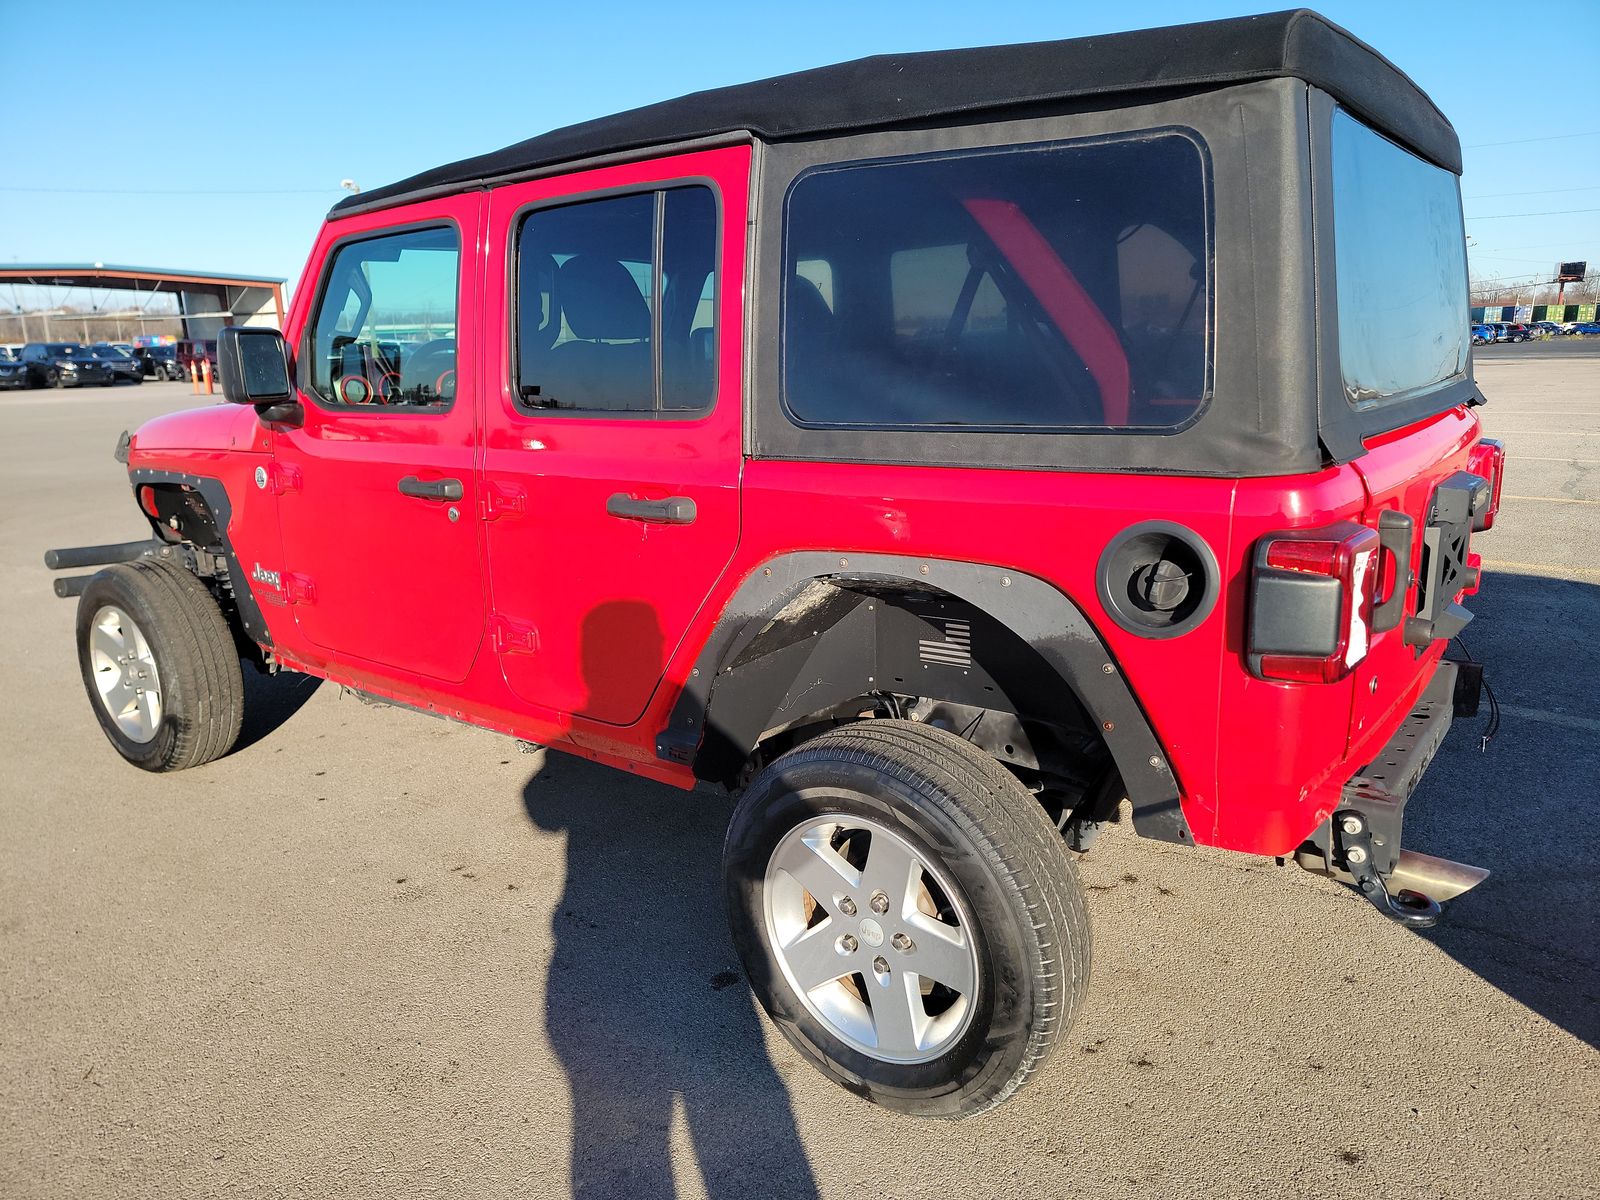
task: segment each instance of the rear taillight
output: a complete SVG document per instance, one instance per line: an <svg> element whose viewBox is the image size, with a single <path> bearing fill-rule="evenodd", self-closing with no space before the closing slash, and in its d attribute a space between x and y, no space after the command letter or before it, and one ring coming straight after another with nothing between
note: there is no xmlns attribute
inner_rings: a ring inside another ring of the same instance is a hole
<svg viewBox="0 0 1600 1200"><path fill-rule="evenodd" d="M1325 527L1272 533L1262 538L1256 549L1250 622L1249 658L1253 671L1264 679L1307 682L1334 682L1347 676L1365 657L1369 649L1380 564L1380 540L1377 531L1350 521Z"/></svg>
<svg viewBox="0 0 1600 1200"><path fill-rule="evenodd" d="M1485 509L1474 516L1473 529L1479 531L1490 529L1493 525L1500 504L1505 472L1505 446L1498 440L1485 438L1479 441L1470 454L1468 470L1486 480L1490 486L1490 500Z"/></svg>

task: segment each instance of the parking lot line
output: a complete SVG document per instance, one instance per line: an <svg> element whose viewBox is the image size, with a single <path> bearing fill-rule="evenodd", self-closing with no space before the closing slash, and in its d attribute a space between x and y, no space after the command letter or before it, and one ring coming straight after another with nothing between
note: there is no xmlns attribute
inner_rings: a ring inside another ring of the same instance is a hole
<svg viewBox="0 0 1600 1200"><path fill-rule="evenodd" d="M1503 560L1483 559L1481 565L1488 569L1519 573L1539 574L1554 577L1600 578L1600 567L1582 567L1531 563Z"/></svg>
<svg viewBox="0 0 1600 1200"><path fill-rule="evenodd" d="M1546 503L1592 505L1600 504L1600 500L1554 497L1517 495L1507 494L1501 498L1507 500L1528 501Z"/></svg>
<svg viewBox="0 0 1600 1200"><path fill-rule="evenodd" d="M1600 720L1582 717L1540 709L1501 704L1499 709L1504 715L1590 732L1600 732Z"/></svg>

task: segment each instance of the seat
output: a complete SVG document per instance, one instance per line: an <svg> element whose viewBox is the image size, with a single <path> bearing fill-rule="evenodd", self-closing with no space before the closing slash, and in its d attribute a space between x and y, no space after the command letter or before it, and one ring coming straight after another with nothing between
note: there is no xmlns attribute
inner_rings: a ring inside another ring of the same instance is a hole
<svg viewBox="0 0 1600 1200"><path fill-rule="evenodd" d="M555 407L591 410L633 411L650 410L654 408L654 382L650 340L651 324L650 307L630 272L617 260L582 253L566 260L556 271L555 294L569 340L557 342L546 354L536 382L545 402Z"/></svg>
<svg viewBox="0 0 1600 1200"><path fill-rule="evenodd" d="M797 273L789 279L786 289L783 340L785 391L794 410L808 419L826 422L848 418L852 406L851 397L841 394L843 378L840 372L836 317L817 285Z"/></svg>

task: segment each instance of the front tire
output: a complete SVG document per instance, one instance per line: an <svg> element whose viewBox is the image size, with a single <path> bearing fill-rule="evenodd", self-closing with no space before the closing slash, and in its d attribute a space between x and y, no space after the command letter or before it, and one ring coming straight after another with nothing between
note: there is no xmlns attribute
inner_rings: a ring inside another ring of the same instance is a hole
<svg viewBox="0 0 1600 1200"><path fill-rule="evenodd" d="M92 707L107 738L125 759L146 771L165 772L197 766L226 754L238 737L242 722L243 686L237 647L219 604L200 580L179 564L164 559L146 558L105 568L91 579L81 595L77 616L77 643L82 678Z"/></svg>
<svg viewBox="0 0 1600 1200"><path fill-rule="evenodd" d="M872 720L828 732L778 758L755 778L735 810L724 849L728 911L734 940L757 998L790 1042L825 1075L870 1101L906 1114L961 1119L1007 1100L1038 1069L1074 1020L1086 990L1091 958L1089 926L1076 873L1059 834L1035 800L995 761L952 733L905 721Z"/></svg>

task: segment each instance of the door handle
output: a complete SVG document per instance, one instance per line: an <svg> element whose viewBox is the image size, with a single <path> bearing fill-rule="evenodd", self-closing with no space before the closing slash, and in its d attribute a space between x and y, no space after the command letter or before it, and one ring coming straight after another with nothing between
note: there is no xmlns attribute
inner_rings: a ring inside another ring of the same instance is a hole
<svg viewBox="0 0 1600 1200"><path fill-rule="evenodd" d="M671 497L660 500L639 500L620 492L609 497L606 506L607 514L617 517L653 523L686 525L694 522L697 515L697 508L693 499L686 497Z"/></svg>
<svg viewBox="0 0 1600 1200"><path fill-rule="evenodd" d="M428 481L423 481L414 476L405 476L398 482L398 489L403 495L434 500L460 501L464 495L464 487L459 479L450 478Z"/></svg>

